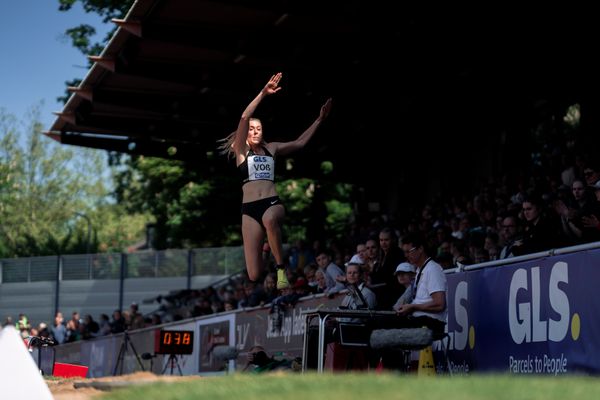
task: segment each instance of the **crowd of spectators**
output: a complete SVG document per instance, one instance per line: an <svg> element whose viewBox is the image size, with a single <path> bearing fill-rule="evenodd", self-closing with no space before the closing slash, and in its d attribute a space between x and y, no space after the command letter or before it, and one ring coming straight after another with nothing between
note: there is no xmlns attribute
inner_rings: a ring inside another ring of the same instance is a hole
<svg viewBox="0 0 600 400"><path fill-rule="evenodd" d="M359 218L345 237L335 240L314 239L296 242L289 247L286 267L291 287L280 293L275 288L276 276L268 246L264 246L264 260L268 267L260 281L252 283L242 271L220 284L201 289L185 290L166 297L159 296L160 310L144 318L133 305L129 311L114 310L112 318L103 313L96 322L90 314L80 318L77 312L65 324L59 312L52 326L44 324L32 329L21 317L15 324L29 335L52 336L57 343L65 343L152 325L243 308L271 305L271 312L278 313L282 308L293 307L300 297L312 294L335 295L345 289L346 267L349 262L361 265L365 283L376 290L378 308L391 310L404 289L395 276L398 265L406 260L398 246L398 240L412 232L424 236L431 256L445 269L455 268L573 245L600 241L600 163L592 157L572 152L568 147L548 147L533 158L530 168L518 174L489 178L474 186L472 194L444 195L431 200L406 218L383 214L366 220Z"/></svg>
<svg viewBox="0 0 600 400"><path fill-rule="evenodd" d="M82 317L78 311L72 312L71 318L65 321L63 313L59 311L55 315L53 323L49 326L46 322L42 322L37 326L32 326L27 316L21 313L18 319L14 325L28 345L31 338L40 338L45 340L34 342L39 343L56 345L90 339L111 334L121 333L127 330L132 330L160 324L161 320L157 313L144 317L139 311L138 305L134 302L127 311L115 310L111 317L104 313L100 315L97 322L89 313ZM2 326L13 325L12 317L8 316Z"/></svg>

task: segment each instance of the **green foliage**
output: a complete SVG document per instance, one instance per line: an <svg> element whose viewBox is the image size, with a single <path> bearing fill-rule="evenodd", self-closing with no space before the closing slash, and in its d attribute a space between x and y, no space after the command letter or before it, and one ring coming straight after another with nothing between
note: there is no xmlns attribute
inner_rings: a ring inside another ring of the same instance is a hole
<svg viewBox="0 0 600 400"><path fill-rule="evenodd" d="M134 0L59 0L59 11L67 11L71 9L74 4L78 1L82 3L83 9L87 12L93 12L98 14L103 17L103 22L108 22L113 18L123 17L134 2Z"/></svg>
<svg viewBox="0 0 600 400"><path fill-rule="evenodd" d="M206 172L196 166L179 161L147 157L136 157L124 161L122 170L116 175L116 193L117 201L124 206L127 211L132 212L141 210L154 216L156 223L155 247L161 249L165 248L219 246L239 243L239 229L240 218L239 213L239 187L232 181L231 177L214 175Z"/></svg>
<svg viewBox="0 0 600 400"><path fill-rule="evenodd" d="M112 36L116 30L116 27L109 32L102 42L92 43L91 38L96 32L95 28L86 24L83 24L66 30L65 35L71 39L72 45L86 55L96 55L100 54L105 45ZM79 0L82 4L83 8L86 12L93 12L103 17L103 22L108 23L114 18L123 18L133 3L133 0ZM78 0L77 0L59 0L59 11L69 11Z"/></svg>
<svg viewBox="0 0 600 400"><path fill-rule="evenodd" d="M325 185L313 179L291 179L277 183L277 190L286 208L286 220L283 228L284 238L288 243L307 238L310 234L308 227L315 224L321 224L321 231L327 239L340 239L348 232L349 226L353 219L353 212L350 202L352 190L352 185L340 183L329 182ZM319 211L324 206L324 215Z"/></svg>
<svg viewBox="0 0 600 400"><path fill-rule="evenodd" d="M113 249L109 244L125 245L143 237L144 221L149 218L136 215L125 218L119 214L119 207L109 202L110 192L105 183L101 153L93 150L61 146L42 134L37 110L33 110L23 132L16 118L0 110L0 257L30 256L56 254L83 253L87 250L95 251L102 242L106 244L102 247ZM114 226L128 222L120 231ZM90 237L88 242L88 229L90 229Z"/></svg>

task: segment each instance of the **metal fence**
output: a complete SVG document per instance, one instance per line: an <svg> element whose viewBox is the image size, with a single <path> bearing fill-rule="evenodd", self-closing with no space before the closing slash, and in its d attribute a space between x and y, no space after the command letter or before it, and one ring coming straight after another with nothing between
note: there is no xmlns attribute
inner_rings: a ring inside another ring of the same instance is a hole
<svg viewBox="0 0 600 400"><path fill-rule="evenodd" d="M198 275L229 275L244 268L244 258L242 246L234 247L206 248L186 250L179 249L158 251L144 251L132 253L108 253L54 256L8 259L0 259L0 283L15 283L66 280L92 280L132 278L192 277Z"/></svg>

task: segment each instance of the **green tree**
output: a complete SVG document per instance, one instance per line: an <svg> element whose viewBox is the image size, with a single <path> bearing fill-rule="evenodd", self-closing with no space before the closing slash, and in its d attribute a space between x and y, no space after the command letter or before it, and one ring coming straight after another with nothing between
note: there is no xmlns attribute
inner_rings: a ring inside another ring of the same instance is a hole
<svg viewBox="0 0 600 400"><path fill-rule="evenodd" d="M41 134L38 109L32 111L23 130L17 120L0 109L0 257L7 257L73 253L83 253L87 250L95 251L103 240L104 246L109 249L108 243L117 243L121 245L134 242L142 236L146 217L132 216L125 221L118 219L120 207L110 202L110 190L103 175L105 163L100 152L89 149L62 146ZM126 232L118 232L125 240L117 240L116 228L106 221L118 221ZM88 239L88 222L81 215L89 219L93 235Z"/></svg>
<svg viewBox="0 0 600 400"><path fill-rule="evenodd" d="M159 248L175 247L216 246L240 243L239 227L240 215L231 211L239 208L240 196L239 187L233 183L231 177L210 175L197 166L180 161L140 156L125 160L126 167L116 175L116 200L129 211L141 210L155 216L155 247Z"/></svg>

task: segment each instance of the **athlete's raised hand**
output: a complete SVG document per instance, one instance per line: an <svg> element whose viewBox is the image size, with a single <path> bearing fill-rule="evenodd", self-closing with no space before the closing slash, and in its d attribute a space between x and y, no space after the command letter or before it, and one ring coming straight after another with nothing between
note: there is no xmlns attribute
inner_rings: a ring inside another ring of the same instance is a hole
<svg viewBox="0 0 600 400"><path fill-rule="evenodd" d="M272 76L268 82L262 90L262 92L266 95L270 95L278 92L281 88L279 85L279 83L282 77L282 73L280 72Z"/></svg>

